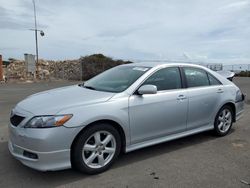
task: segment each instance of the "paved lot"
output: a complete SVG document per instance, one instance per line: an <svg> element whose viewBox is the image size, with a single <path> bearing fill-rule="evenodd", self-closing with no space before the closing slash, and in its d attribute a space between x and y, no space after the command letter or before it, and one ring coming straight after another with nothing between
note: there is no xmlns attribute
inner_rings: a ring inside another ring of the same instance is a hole
<svg viewBox="0 0 250 188"><path fill-rule="evenodd" d="M27 84L14 84L0 85L0 187L79 187L177 187L250 187L240 181L243 180L250 183L250 97L250 78L237 78L235 81L244 92L248 94L248 99L244 116L233 128L231 134L222 138L215 137L208 132L192 136L129 153L121 156L112 168L108 172L93 176L88 176L71 170L67 170L55 172L39 172L26 167L21 164L10 156L7 147L8 134L7 127L10 109L20 100L33 93L51 88L74 84L70 82L39 83Z"/></svg>

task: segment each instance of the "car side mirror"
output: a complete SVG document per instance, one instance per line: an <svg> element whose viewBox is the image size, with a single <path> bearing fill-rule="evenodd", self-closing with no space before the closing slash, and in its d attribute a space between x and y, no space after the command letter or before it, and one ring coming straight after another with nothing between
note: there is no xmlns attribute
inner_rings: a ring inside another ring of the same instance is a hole
<svg viewBox="0 0 250 188"><path fill-rule="evenodd" d="M138 90L138 94L140 95L147 94L156 94L157 92L157 87L154 85L145 85L141 86Z"/></svg>

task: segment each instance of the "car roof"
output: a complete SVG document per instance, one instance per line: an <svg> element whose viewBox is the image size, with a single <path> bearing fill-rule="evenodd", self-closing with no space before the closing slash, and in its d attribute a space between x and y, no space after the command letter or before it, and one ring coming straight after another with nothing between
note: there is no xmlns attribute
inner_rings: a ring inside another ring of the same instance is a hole
<svg viewBox="0 0 250 188"><path fill-rule="evenodd" d="M200 68L205 68L205 66L203 66L191 63L176 62L168 61L160 62L154 61L150 62L149 61L145 62L138 62L129 64L125 64L121 66L137 66L152 67L152 68L154 67L169 66L190 66Z"/></svg>

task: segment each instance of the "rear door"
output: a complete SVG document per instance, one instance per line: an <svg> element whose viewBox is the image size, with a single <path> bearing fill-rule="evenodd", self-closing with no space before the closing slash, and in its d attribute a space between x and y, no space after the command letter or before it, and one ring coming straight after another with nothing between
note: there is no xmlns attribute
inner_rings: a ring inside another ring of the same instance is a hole
<svg viewBox="0 0 250 188"><path fill-rule="evenodd" d="M189 67L183 67L183 73L186 79L187 91L189 100L187 120L187 128L188 130L205 126L212 125L214 122L215 115L217 112L220 100L224 91L223 90L223 85L212 75L204 70L199 68Z"/></svg>

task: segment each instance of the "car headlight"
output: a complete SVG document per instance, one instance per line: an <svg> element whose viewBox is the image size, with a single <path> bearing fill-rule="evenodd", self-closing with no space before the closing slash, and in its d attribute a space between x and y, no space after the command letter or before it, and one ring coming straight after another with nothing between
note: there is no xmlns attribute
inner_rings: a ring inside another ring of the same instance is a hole
<svg viewBox="0 0 250 188"><path fill-rule="evenodd" d="M25 128L49 128L61 126L69 120L74 115L68 114L70 115L64 115L46 116L36 116L34 117L29 121L27 123L24 127Z"/></svg>

